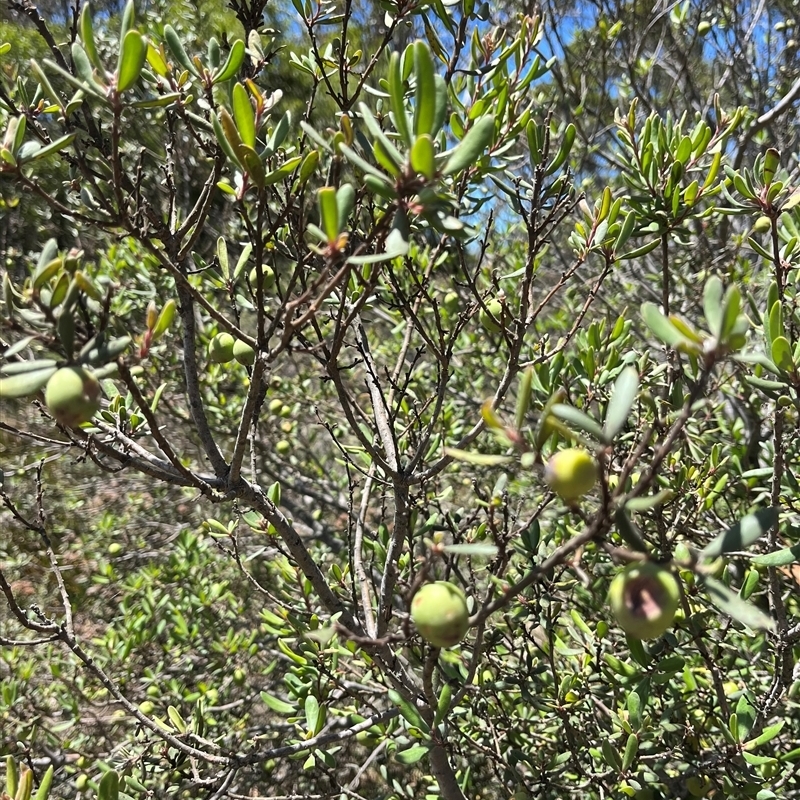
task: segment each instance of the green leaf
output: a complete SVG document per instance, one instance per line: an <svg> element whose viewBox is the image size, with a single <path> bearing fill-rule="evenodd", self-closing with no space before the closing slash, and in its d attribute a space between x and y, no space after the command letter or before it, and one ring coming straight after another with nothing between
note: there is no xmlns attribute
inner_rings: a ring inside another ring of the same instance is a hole
<svg viewBox="0 0 800 800"><path fill-rule="evenodd" d="M176 304L174 299L169 299L165 304L160 313L153 329L153 341L159 340L169 328L174 318L177 308Z"/></svg>
<svg viewBox="0 0 800 800"><path fill-rule="evenodd" d="M584 412L572 406L560 403L556 403L550 409L550 413L556 417L578 429L583 431L601 442L607 442L608 440L604 431L597 421Z"/></svg>
<svg viewBox="0 0 800 800"><path fill-rule="evenodd" d="M274 154L283 143L290 129L292 120L291 112L288 109L282 116L274 128L267 143L266 149L266 153L270 155Z"/></svg>
<svg viewBox="0 0 800 800"><path fill-rule="evenodd" d="M120 49L117 70L117 92L123 93L137 82L146 59L147 51L147 42L137 30L129 30L125 36Z"/></svg>
<svg viewBox="0 0 800 800"><path fill-rule="evenodd" d="M624 508L618 508L615 512L614 518L616 527L618 532L624 541L633 549L637 551L647 553L648 549L636 525L630 519Z"/></svg>
<svg viewBox="0 0 800 800"><path fill-rule="evenodd" d="M467 133L462 141L454 148L442 170L442 175L445 176L457 173L476 163L482 155L484 151L493 141L495 129L495 118L493 114L487 114L479 119Z"/></svg>
<svg viewBox="0 0 800 800"><path fill-rule="evenodd" d="M404 698L395 689L390 689L387 694L390 701L399 708L401 714L409 724L427 733L431 729L421 716L415 706Z"/></svg>
<svg viewBox="0 0 800 800"><path fill-rule="evenodd" d="M289 159L282 165L278 168L266 174L263 181L265 186L269 186L289 177L302 162L302 156L298 156Z"/></svg>
<svg viewBox="0 0 800 800"><path fill-rule="evenodd" d="M444 448L446 455L457 460L481 466L495 466L508 463L513 460L511 456L477 453L456 448L449 448Z"/></svg>
<svg viewBox="0 0 800 800"><path fill-rule="evenodd" d="M99 783L97 796L98 800L118 800L119 796L119 775L116 770L110 770L104 774Z"/></svg>
<svg viewBox="0 0 800 800"><path fill-rule="evenodd" d="M421 745L416 745L403 751L396 753L395 758L399 763L406 765L411 765L416 763L428 753L431 748L429 746Z"/></svg>
<svg viewBox="0 0 800 800"><path fill-rule="evenodd" d="M273 711L279 714L283 714L287 715L296 713L297 707L269 694L265 690L259 693L262 701Z"/></svg>
<svg viewBox="0 0 800 800"><path fill-rule="evenodd" d="M576 128L573 123L569 123L566 128L558 152L552 161L547 167L545 171L545 175L551 175L561 167L568 157L574 142L576 134Z"/></svg>
<svg viewBox="0 0 800 800"><path fill-rule="evenodd" d="M684 336L671 320L666 317L653 303L644 303L641 307L641 313L646 325L657 338L665 344L676 349L692 353L700 353L700 347L697 343Z"/></svg>
<svg viewBox="0 0 800 800"><path fill-rule="evenodd" d="M232 96L232 101L233 117L235 121L238 132L242 142L252 148L255 148L256 142L255 113L247 91L243 85L237 82L233 87Z"/></svg>
<svg viewBox="0 0 800 800"><path fill-rule="evenodd" d="M626 771L630 769L634 762L638 753L638 737L632 733L628 737L622 760L622 771Z"/></svg>
<svg viewBox="0 0 800 800"><path fill-rule="evenodd" d="M347 228L350 216L355 204L356 195L354 187L349 183L344 183L337 190L336 195L338 230L343 231Z"/></svg>
<svg viewBox="0 0 800 800"><path fill-rule="evenodd" d="M632 498L626 502L625 507L628 511L633 511L635 512L648 510L659 506L673 499L675 495L674 491L670 489L664 489L654 495L643 496Z"/></svg>
<svg viewBox="0 0 800 800"><path fill-rule="evenodd" d="M764 729L760 735L744 743L744 749L750 751L773 740L780 732L785 724L785 720L780 720L780 721Z"/></svg>
<svg viewBox="0 0 800 800"><path fill-rule="evenodd" d="M331 186L321 187L318 191L318 204L320 219L320 226L325 234L328 244L333 244L337 241L340 230L338 224L338 208L336 198L336 188Z"/></svg>
<svg viewBox="0 0 800 800"><path fill-rule="evenodd" d="M320 710L320 706L316 697L310 694L306 698L304 706L307 728L314 736L317 732L317 726Z"/></svg>
<svg viewBox="0 0 800 800"><path fill-rule="evenodd" d="M773 567L778 567L800 562L800 543L791 547L786 548L766 554L756 556L751 559L751 563L758 566Z"/></svg>
<svg viewBox="0 0 800 800"><path fill-rule="evenodd" d="M615 383L606 413L603 431L607 441L611 441L623 428L638 393L639 385L638 371L632 367L626 367L620 374Z"/></svg>
<svg viewBox="0 0 800 800"><path fill-rule="evenodd" d="M408 253L410 246L410 231L408 219L405 209L399 207L395 214L392 228L386 239L385 246L385 252L392 255L393 257L404 256Z"/></svg>
<svg viewBox="0 0 800 800"><path fill-rule="evenodd" d="M713 604L727 615L744 625L755 630L762 630L773 631L776 623L766 614L750 603L741 599L738 595L723 584L710 576L698 574L697 579L698 583L705 588Z"/></svg>
<svg viewBox="0 0 800 800"><path fill-rule="evenodd" d="M713 275L706 283L704 290L703 301L704 314L711 333L715 338L719 339L721 334L723 319L723 284L719 277Z"/></svg>
<svg viewBox="0 0 800 800"><path fill-rule="evenodd" d="M414 118L414 133L417 137L423 134L432 134L436 112L436 88L434 80L434 69L430 49L426 42L419 40L414 44L414 62L416 82Z"/></svg>
<svg viewBox="0 0 800 800"><path fill-rule="evenodd" d="M227 81L237 73L244 59L246 47L243 40L237 38L233 43L225 63L216 73L212 79L212 83L215 84Z"/></svg>
<svg viewBox="0 0 800 800"><path fill-rule="evenodd" d="M411 164L414 170L429 180L432 180L435 176L435 153L433 140L429 134L424 134L416 138L411 151Z"/></svg>
<svg viewBox="0 0 800 800"><path fill-rule="evenodd" d="M441 550L450 554L474 557L495 558L498 552L498 548L494 545L478 543L472 544L459 544L445 545L441 546Z"/></svg>
<svg viewBox="0 0 800 800"><path fill-rule="evenodd" d="M789 372L794 370L794 363L791 344L785 337L781 335L773 339L771 347L771 356L772 360L779 369Z"/></svg>
<svg viewBox="0 0 800 800"><path fill-rule="evenodd" d="M51 376L56 372L57 368L53 366L40 369L29 372L25 372L7 377L0 378L0 398L7 399L23 397L31 395L43 388Z"/></svg>
<svg viewBox="0 0 800 800"><path fill-rule="evenodd" d="M183 46L181 39L171 25L167 24L164 28L164 36L167 46L174 57L181 67L197 77L201 77L195 65L188 56Z"/></svg>
<svg viewBox="0 0 800 800"><path fill-rule="evenodd" d="M53 765L51 764L46 771L42 778L36 793L34 796L34 800L47 800L52 784L54 769Z"/></svg>
<svg viewBox="0 0 800 800"><path fill-rule="evenodd" d="M65 135L41 147L30 157L22 160L26 163L39 160L62 150L71 144L77 136L76 132Z"/></svg>
<svg viewBox="0 0 800 800"><path fill-rule="evenodd" d="M388 87L393 117L396 128L408 147L412 146L412 138L410 124L406 113L404 99L404 84L401 69L401 56L397 51L391 53L388 74Z"/></svg>
<svg viewBox="0 0 800 800"><path fill-rule="evenodd" d="M748 515L718 536L702 550L700 556L712 559L727 552L744 550L756 541L777 522L779 510L776 506L768 508L761 509L752 514Z"/></svg>

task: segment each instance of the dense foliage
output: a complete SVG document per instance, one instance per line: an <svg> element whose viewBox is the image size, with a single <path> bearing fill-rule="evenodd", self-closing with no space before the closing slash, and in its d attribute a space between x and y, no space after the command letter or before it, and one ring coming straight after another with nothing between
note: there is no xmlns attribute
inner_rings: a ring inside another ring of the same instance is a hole
<svg viewBox="0 0 800 800"><path fill-rule="evenodd" d="M480 798L800 798L798 478L800 389L800 196L798 166L796 4L583 2L527 10L470 2L293 3L280 9L260 0L88 4L7 0L0 23L0 240L2 278L0 466L0 744L11 798L47 797Z"/></svg>

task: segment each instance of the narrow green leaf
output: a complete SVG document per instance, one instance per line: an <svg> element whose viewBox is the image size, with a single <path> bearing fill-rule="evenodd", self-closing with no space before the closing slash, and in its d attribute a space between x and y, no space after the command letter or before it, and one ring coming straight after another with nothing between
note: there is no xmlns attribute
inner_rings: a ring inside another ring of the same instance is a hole
<svg viewBox="0 0 800 800"><path fill-rule="evenodd" d="M169 299L165 304L160 313L157 319L156 324L153 330L153 341L159 340L169 328L175 316L177 308L176 303L174 299Z"/></svg>
<svg viewBox="0 0 800 800"><path fill-rule="evenodd" d="M791 547L786 548L766 554L756 556L751 559L751 563L758 566L773 567L778 567L800 562L800 543Z"/></svg>
<svg viewBox="0 0 800 800"><path fill-rule="evenodd" d="M744 550L756 541L777 522L779 510L776 506L756 511L752 514L748 515L718 536L703 549L700 555L704 558L715 558L727 552Z"/></svg>
<svg viewBox="0 0 800 800"><path fill-rule="evenodd" d="M396 753L395 758L399 763L406 765L411 765L416 763L428 753L432 749L428 746L422 745L415 745L403 751Z"/></svg>
<svg viewBox="0 0 800 800"><path fill-rule="evenodd" d="M744 745L744 749L748 751L754 750L758 747L771 741L779 734L785 724L786 720L780 720L780 721L764 729L760 735L748 741Z"/></svg>
<svg viewBox="0 0 800 800"><path fill-rule="evenodd" d="M622 770L626 771L630 769L634 762L638 753L638 737L632 733L628 737L622 760Z"/></svg>
<svg viewBox="0 0 800 800"><path fill-rule="evenodd" d="M488 544L476 543L471 544L460 544L444 545L440 547L445 553L471 557L494 558L499 551L497 546Z"/></svg>
<svg viewBox="0 0 800 800"><path fill-rule="evenodd" d="M246 89L242 84L237 82L233 87L232 96L232 103L233 117L235 121L238 132L242 142L252 148L255 148L256 142L255 113L248 93Z"/></svg>
<svg viewBox="0 0 800 800"><path fill-rule="evenodd" d="M390 689L388 692L388 697L393 704L399 708L401 714L408 723L417 728L427 733L431 729L421 716L415 706L400 695L396 690Z"/></svg>
<svg viewBox="0 0 800 800"><path fill-rule="evenodd" d="M298 166L301 166L302 156L298 156L289 159L282 165L278 168L266 174L264 178L264 186L272 185L290 176Z"/></svg>
<svg viewBox="0 0 800 800"><path fill-rule="evenodd" d="M342 154L352 163L359 167L362 171L368 175L372 175L381 181L387 184L388 187L393 188L395 183L384 173L379 170L363 158L357 153L345 144L340 144L339 148Z"/></svg>
<svg viewBox="0 0 800 800"><path fill-rule="evenodd" d="M73 142L77 135L76 131L65 135L41 147L31 158L25 161L37 161L59 151L63 150Z"/></svg>
<svg viewBox="0 0 800 800"><path fill-rule="evenodd" d="M457 460L482 466L493 466L508 463L512 460L511 456L500 455L496 454L482 454L456 448L449 448L445 447L445 453L449 456Z"/></svg>
<svg viewBox="0 0 800 800"><path fill-rule="evenodd" d="M414 118L414 134L418 136L425 134L432 134L436 112L436 89L434 81L434 69L430 49L426 42L419 40L414 44L414 63L416 82Z"/></svg>
<svg viewBox="0 0 800 800"><path fill-rule="evenodd" d="M95 68L101 71L105 68L99 57L93 31L93 24L91 10L91 3L85 2L82 8L79 22L81 39L85 51L90 61Z"/></svg>
<svg viewBox="0 0 800 800"><path fill-rule="evenodd" d="M320 226L324 232L328 243L333 244L337 241L340 230L338 226L338 209L336 199L336 191L335 187L327 186L322 187L318 191L318 203L320 219Z"/></svg>
<svg viewBox="0 0 800 800"><path fill-rule="evenodd" d="M310 694L306 698L304 706L307 728L313 735L316 733L317 723L319 718L320 706L316 697Z"/></svg>
<svg viewBox="0 0 800 800"><path fill-rule="evenodd" d="M34 796L34 800L47 800L52 784L54 769L53 765L51 764L46 771L42 778L36 793Z"/></svg>
<svg viewBox="0 0 800 800"><path fill-rule="evenodd" d="M639 384L638 371L632 367L625 367L617 379L607 408L604 426L604 433L607 440L611 441L623 428L638 394Z"/></svg>
<svg viewBox="0 0 800 800"><path fill-rule="evenodd" d="M353 210L355 203L356 195L354 187L349 183L343 183L336 192L338 231L344 231L348 227L349 217Z"/></svg>
<svg viewBox="0 0 800 800"><path fill-rule="evenodd" d="M290 129L292 120L291 112L288 109L282 116L274 128L267 143L266 149L266 153L270 155L274 154L283 143Z"/></svg>
<svg viewBox="0 0 800 800"><path fill-rule="evenodd" d="M243 40L237 39L232 43L231 48L225 63L215 74L212 80L213 84L224 82L233 77L238 71L244 59L246 47Z"/></svg>
<svg viewBox="0 0 800 800"><path fill-rule="evenodd" d="M706 283L704 288L703 305L705 317L711 333L715 338L719 339L722 328L723 318L723 285L721 280L716 276L712 276Z"/></svg>
<svg viewBox="0 0 800 800"><path fill-rule="evenodd" d="M404 103L404 84L401 71L401 57L397 51L391 53L388 74L388 86L393 117L396 128L408 147L412 146L412 138L410 126Z"/></svg>
<svg viewBox="0 0 800 800"><path fill-rule="evenodd" d="M168 48L181 67L197 77L200 77L196 66L189 57L184 48L180 37L171 25L167 24L164 28L164 38Z"/></svg>
<svg viewBox="0 0 800 800"><path fill-rule="evenodd" d="M697 575L697 582L705 588L713 604L727 615L744 625L755 630L762 630L773 631L776 623L770 617L755 606L743 600L734 592L719 581L707 575Z"/></svg>
<svg viewBox="0 0 800 800"><path fill-rule="evenodd" d="M652 303L644 303L641 307L641 314L647 326L656 337L665 344L673 348L695 353L699 352L699 345L684 336L676 326Z"/></svg>
<svg viewBox="0 0 800 800"><path fill-rule="evenodd" d="M479 119L475 124L466 134L463 140L454 148L442 170L442 175L447 176L461 171L477 162L485 150L493 141L495 129L495 118L493 114L487 114Z"/></svg>
<svg viewBox="0 0 800 800"><path fill-rule="evenodd" d="M616 527L619 534L626 543L635 551L647 553L648 549L637 527L631 520L626 512L624 508L618 508L615 512L614 518Z"/></svg>
<svg viewBox="0 0 800 800"><path fill-rule="evenodd" d="M601 442L608 442L605 432L598 422L584 412L578 409L568 405L558 403L551 406L550 413L565 422L583 431Z"/></svg>
<svg viewBox="0 0 800 800"><path fill-rule="evenodd" d="M57 368L53 366L9 376L0 378L0 398L7 399L23 397L31 395L43 388L51 376L55 373Z"/></svg>
<svg viewBox="0 0 800 800"><path fill-rule="evenodd" d="M123 93L137 82L146 59L147 51L147 44L143 36L137 30L129 30L125 36L120 49L117 70L117 91Z"/></svg>
<svg viewBox="0 0 800 800"><path fill-rule="evenodd" d="M296 713L297 707L269 694L265 690L260 693L261 700L273 711L279 714L283 714L287 715Z"/></svg>

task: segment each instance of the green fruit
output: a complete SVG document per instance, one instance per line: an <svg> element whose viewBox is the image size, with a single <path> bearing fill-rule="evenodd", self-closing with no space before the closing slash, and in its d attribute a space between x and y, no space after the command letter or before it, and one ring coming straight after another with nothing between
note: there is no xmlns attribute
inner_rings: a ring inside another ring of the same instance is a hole
<svg viewBox="0 0 800 800"><path fill-rule="evenodd" d="M117 555L122 552L123 549L121 544L115 542L110 544L109 545L107 550L109 554L113 556Z"/></svg>
<svg viewBox="0 0 800 800"><path fill-rule="evenodd" d="M570 448L556 453L549 460L545 469L544 479L551 489L563 499L569 501L574 501L591 491L597 481L597 465L593 457L585 450L578 448Z"/></svg>
<svg viewBox="0 0 800 800"><path fill-rule="evenodd" d="M74 366L59 369L48 381L45 391L45 404L58 422L67 427L77 427L83 423L89 421L100 408L101 387L96 377L85 369Z"/></svg>
<svg viewBox="0 0 800 800"><path fill-rule="evenodd" d="M442 303L444 310L449 314L454 314L458 312L460 305L460 299L458 293L454 291L450 291L444 297Z"/></svg>
<svg viewBox="0 0 800 800"><path fill-rule="evenodd" d="M276 450L278 454L282 455L286 455L291 451L292 447L290 442L286 440L281 440L276 443Z"/></svg>
<svg viewBox="0 0 800 800"><path fill-rule="evenodd" d="M608 600L614 615L620 627L629 635L638 639L651 639L661 637L673 623L678 606L680 594L677 581L670 570L651 562L630 564L618 573L612 582L609 591Z"/></svg>
<svg viewBox="0 0 800 800"><path fill-rule="evenodd" d="M255 350L248 344L241 340L236 340L232 349L233 356L239 364L250 366L254 364L255 358Z"/></svg>
<svg viewBox="0 0 800 800"><path fill-rule="evenodd" d="M233 360L235 340L233 336L226 332L221 332L211 339L208 350L209 360L213 363L227 363Z"/></svg>
<svg viewBox="0 0 800 800"><path fill-rule="evenodd" d="M280 413L284 405L283 401L275 397L268 405L268 409L271 413L276 414Z"/></svg>
<svg viewBox="0 0 800 800"><path fill-rule="evenodd" d="M427 642L436 647L452 647L463 639L469 627L469 615L464 592L458 587L448 582L440 581L423 586L415 595L411 604L411 616L420 634Z"/></svg>
<svg viewBox="0 0 800 800"><path fill-rule="evenodd" d="M501 303L498 299L493 299L486 304L486 308L482 308L479 315L480 322L484 329L492 333L497 333L501 331L502 327L499 323L503 314L503 307Z"/></svg>
<svg viewBox="0 0 800 800"><path fill-rule="evenodd" d="M269 291L275 286L275 272L269 265L262 265L262 287L263 291ZM254 290L256 289L258 278L258 268L254 267L249 274L250 283Z"/></svg>

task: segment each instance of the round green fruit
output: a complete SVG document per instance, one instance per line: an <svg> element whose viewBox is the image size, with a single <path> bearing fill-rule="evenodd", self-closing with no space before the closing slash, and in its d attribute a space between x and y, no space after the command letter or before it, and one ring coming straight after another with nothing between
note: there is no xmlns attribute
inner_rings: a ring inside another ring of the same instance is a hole
<svg viewBox="0 0 800 800"><path fill-rule="evenodd" d="M275 274L273 268L267 265L262 265L261 272L262 270L262 287L263 291L269 291L275 286ZM254 290L256 288L258 280L258 268L254 266L249 275L250 283Z"/></svg>
<svg viewBox="0 0 800 800"><path fill-rule="evenodd" d="M569 501L574 501L591 491L595 485L597 478L597 464L593 457L585 450L578 448L570 448L556 453L549 460L545 469L544 479L551 489L563 499Z"/></svg>
<svg viewBox="0 0 800 800"><path fill-rule="evenodd" d="M59 369L49 380L45 389L45 404L58 422L67 427L77 427L83 423L89 421L100 408L101 387L96 377L85 369L74 366Z"/></svg>
<svg viewBox="0 0 800 800"><path fill-rule="evenodd" d="M629 635L638 639L653 639L662 636L672 625L678 608L680 594L677 580L669 569L650 562L630 564L616 575L610 586L608 598L612 611L620 627Z"/></svg>
<svg viewBox="0 0 800 800"><path fill-rule="evenodd" d="M208 350L209 360L213 363L227 363L233 360L235 340L233 336L226 332L221 332L211 339Z"/></svg>
<svg viewBox="0 0 800 800"><path fill-rule="evenodd" d="M287 455L291 451L292 447L290 442L286 440L281 440L277 442L275 447L278 454L283 455Z"/></svg>
<svg viewBox="0 0 800 800"><path fill-rule="evenodd" d="M248 344L241 340L236 340L233 346L232 353L236 361L243 365L250 366L254 364L255 358L255 350Z"/></svg>
<svg viewBox="0 0 800 800"><path fill-rule="evenodd" d="M492 333L497 333L501 331L502 327L500 323L503 312L503 307L501 303L498 299L494 299L486 303L486 307L481 309L479 316L479 321L485 330Z"/></svg>
<svg viewBox="0 0 800 800"><path fill-rule="evenodd" d="M460 305L460 299L458 293L454 291L450 291L444 297L442 303L444 310L449 314L455 314L458 312Z"/></svg>
<svg viewBox="0 0 800 800"><path fill-rule="evenodd" d="M420 634L427 642L436 647L447 648L458 644L465 636L469 626L469 615L464 591L449 582L439 581L422 586L414 597L411 604L411 616Z"/></svg>

